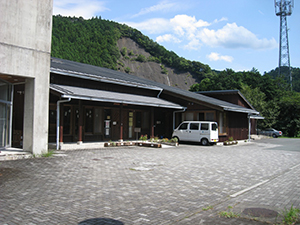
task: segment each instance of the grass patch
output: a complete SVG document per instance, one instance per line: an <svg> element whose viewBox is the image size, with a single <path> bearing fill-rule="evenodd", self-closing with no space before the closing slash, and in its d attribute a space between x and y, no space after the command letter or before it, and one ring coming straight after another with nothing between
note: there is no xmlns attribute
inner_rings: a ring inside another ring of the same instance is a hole
<svg viewBox="0 0 300 225"><path fill-rule="evenodd" d="M54 153L54 151L52 150L50 151L49 151L45 153L44 153L40 156L45 157L51 157Z"/></svg>
<svg viewBox="0 0 300 225"><path fill-rule="evenodd" d="M33 158L45 157L49 157L53 156L54 152L54 150L51 150L45 153L39 154L33 154Z"/></svg>
<svg viewBox="0 0 300 225"><path fill-rule="evenodd" d="M233 212L232 213L232 209L233 207L231 206L229 206L227 207L229 211L223 211L219 213L219 216L227 218L239 218L240 216L240 214Z"/></svg>
<svg viewBox="0 0 300 225"><path fill-rule="evenodd" d="M283 216L282 224L295 224L299 219L300 209L292 207L294 206L292 205L290 209L286 209L286 207L281 214L282 218Z"/></svg>
<svg viewBox="0 0 300 225"><path fill-rule="evenodd" d="M231 212L225 211L223 211L218 214L222 217L229 218L239 218L240 216L241 215L236 213L229 211Z"/></svg>
<svg viewBox="0 0 300 225"><path fill-rule="evenodd" d="M213 206L210 206L202 208L203 211L207 211L213 209Z"/></svg>

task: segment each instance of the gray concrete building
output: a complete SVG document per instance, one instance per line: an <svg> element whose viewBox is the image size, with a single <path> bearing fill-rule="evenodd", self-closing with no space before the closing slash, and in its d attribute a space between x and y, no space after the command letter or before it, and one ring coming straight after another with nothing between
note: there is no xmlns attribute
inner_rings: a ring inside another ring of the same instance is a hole
<svg viewBox="0 0 300 225"><path fill-rule="evenodd" d="M23 117L24 119L22 136L23 140L23 150L38 154L47 152L48 136L49 82L50 62L52 23L52 10L53 0L28 0L24 1L6 0L1 0L0 3L0 97L0 148L6 148L11 146L13 119L13 109L14 89L19 85L25 85L24 91L18 94L24 95L24 110Z"/></svg>

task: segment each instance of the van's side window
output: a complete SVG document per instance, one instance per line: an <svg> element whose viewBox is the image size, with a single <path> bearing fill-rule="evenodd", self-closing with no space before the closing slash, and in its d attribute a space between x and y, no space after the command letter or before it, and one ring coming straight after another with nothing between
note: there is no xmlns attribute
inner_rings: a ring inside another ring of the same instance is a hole
<svg viewBox="0 0 300 225"><path fill-rule="evenodd" d="M201 130L209 130L209 124L207 123L201 123Z"/></svg>
<svg viewBox="0 0 300 225"><path fill-rule="evenodd" d="M178 130L186 130L187 128L188 123L185 123L181 124Z"/></svg>
<svg viewBox="0 0 300 225"><path fill-rule="evenodd" d="M215 131L219 128L218 127L217 124L213 123L212 124L212 130Z"/></svg>
<svg viewBox="0 0 300 225"><path fill-rule="evenodd" d="M190 130L199 130L199 123L190 123Z"/></svg>

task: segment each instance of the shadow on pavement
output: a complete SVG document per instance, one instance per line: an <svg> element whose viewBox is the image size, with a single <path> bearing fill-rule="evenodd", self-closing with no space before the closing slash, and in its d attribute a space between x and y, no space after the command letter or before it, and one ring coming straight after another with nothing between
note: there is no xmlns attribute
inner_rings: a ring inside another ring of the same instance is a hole
<svg viewBox="0 0 300 225"><path fill-rule="evenodd" d="M93 219L88 219L84 221L78 223L78 225L124 225L124 223L120 221L108 218L91 218Z"/></svg>

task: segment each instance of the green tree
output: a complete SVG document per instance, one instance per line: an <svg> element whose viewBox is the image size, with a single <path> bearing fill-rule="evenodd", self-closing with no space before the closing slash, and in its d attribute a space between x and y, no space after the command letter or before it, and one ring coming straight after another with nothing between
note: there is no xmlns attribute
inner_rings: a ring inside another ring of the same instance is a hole
<svg viewBox="0 0 300 225"><path fill-rule="evenodd" d="M289 95L284 96L279 102L280 112L277 123L277 128L283 130L284 134L290 137L300 137L300 93L296 92L290 92Z"/></svg>

